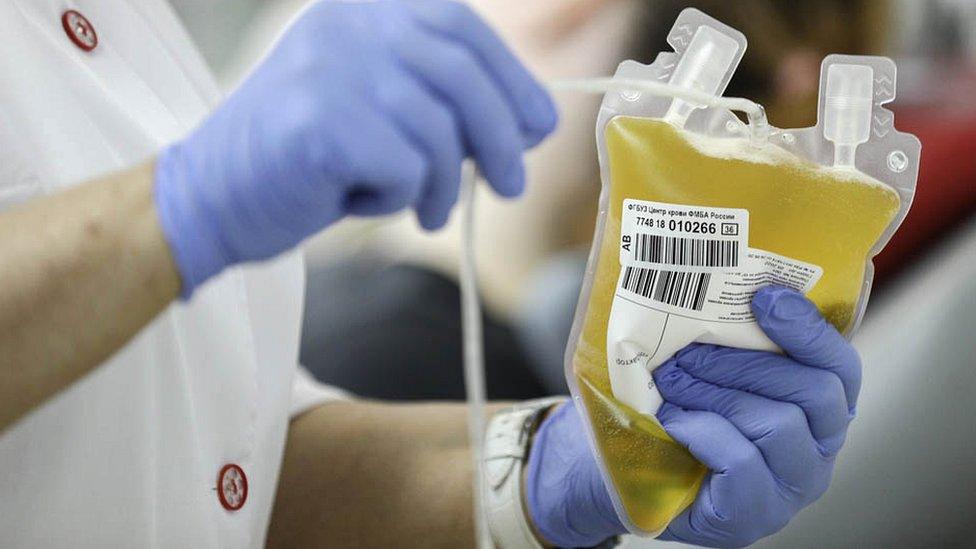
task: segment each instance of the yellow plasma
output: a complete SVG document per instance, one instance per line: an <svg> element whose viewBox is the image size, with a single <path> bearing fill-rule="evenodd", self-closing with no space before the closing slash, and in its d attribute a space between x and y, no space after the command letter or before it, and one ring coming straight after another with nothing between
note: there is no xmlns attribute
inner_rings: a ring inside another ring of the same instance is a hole
<svg viewBox="0 0 976 549"><path fill-rule="evenodd" d="M824 274L808 296L842 333L852 326L870 252L899 210L900 199L892 188L860 174L839 171L812 164L769 144L763 149L752 148L744 138L721 139L692 136L660 120L620 116L610 121L605 132L611 179L606 223L586 313L573 359L574 373L604 462L632 523L647 533L659 532L692 501L707 470L655 423L613 398L607 369L606 336L611 306L620 271L619 246L622 201L628 198L687 205L748 209L750 213L749 245L823 267Z"/></svg>

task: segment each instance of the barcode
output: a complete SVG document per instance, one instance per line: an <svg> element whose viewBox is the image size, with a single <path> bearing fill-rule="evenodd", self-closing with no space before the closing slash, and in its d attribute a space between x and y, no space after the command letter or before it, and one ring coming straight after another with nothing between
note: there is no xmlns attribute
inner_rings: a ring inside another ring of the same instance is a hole
<svg viewBox="0 0 976 549"><path fill-rule="evenodd" d="M663 303L682 308L698 311L702 310L711 277L711 273L678 272L626 266L622 282L622 288L647 298Z"/></svg>
<svg viewBox="0 0 976 549"><path fill-rule="evenodd" d="M650 234L636 233L633 251L634 260L672 265L711 267L738 267L739 242L732 240L718 240L672 237Z"/></svg>

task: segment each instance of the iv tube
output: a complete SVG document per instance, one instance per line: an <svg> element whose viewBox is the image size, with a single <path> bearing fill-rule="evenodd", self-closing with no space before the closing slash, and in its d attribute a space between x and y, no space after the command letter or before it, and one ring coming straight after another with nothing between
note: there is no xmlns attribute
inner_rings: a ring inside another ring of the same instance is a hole
<svg viewBox="0 0 976 549"><path fill-rule="evenodd" d="M490 549L492 545L487 528L481 492L484 488L482 483L484 464L483 448L486 425L485 408L486 403L483 343L480 297L477 286L474 228L475 196L478 175L473 161L468 159L462 164L460 198L463 215L461 222L461 247L459 271L459 280L461 303L464 381L468 412L468 435L473 464L473 495L475 538L478 549Z"/></svg>
<svg viewBox="0 0 976 549"><path fill-rule="evenodd" d="M602 94L612 91L631 91L646 92L653 95L668 96L704 107L716 107L744 113L749 123L750 133L753 144L760 146L765 145L770 133L770 129L764 108L759 104L744 98L726 97L717 96L695 90L651 80L602 77L601 78L567 79L551 81L550 86L551 91L573 91L587 93Z"/></svg>

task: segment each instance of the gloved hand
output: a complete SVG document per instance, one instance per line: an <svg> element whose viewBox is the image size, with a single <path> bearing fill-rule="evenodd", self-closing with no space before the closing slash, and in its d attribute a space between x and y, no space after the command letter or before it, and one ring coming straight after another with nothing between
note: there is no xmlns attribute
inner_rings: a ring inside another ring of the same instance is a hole
<svg viewBox="0 0 976 549"><path fill-rule="evenodd" d="M752 305L759 325L788 355L696 344L691 345L654 371L654 378L665 401L657 416L667 431L711 470L692 505L672 521L660 539L714 547L741 547L781 529L799 510L819 498L829 485L835 457L844 442L848 424L853 417L860 384L860 362L856 352L802 295L782 288L770 287L758 291ZM562 405L539 426L530 451L526 483L526 499L531 518L544 539L561 547L588 547L626 531L616 515L585 436L579 415L573 405Z"/></svg>
<svg viewBox="0 0 976 549"><path fill-rule="evenodd" d="M655 371L653 376L665 401L657 415L668 433L711 469L693 505L672 521L660 539L714 547L741 547L781 530L800 509L819 499L829 485L836 456L845 440L848 425L854 416L862 369L857 352L818 312L801 294L783 288L769 287L758 292L753 301L754 314L765 333L786 352L787 356L706 345L691 345Z"/></svg>
<svg viewBox="0 0 976 549"><path fill-rule="evenodd" d="M382 215L412 206L425 229L443 226L457 197L462 158L472 156L493 188L502 196L518 196L524 185L523 151L553 131L557 116L551 99L488 26L463 4L445 0L383 0L372 2L320 1L306 10L252 75L190 136L165 150L157 159L155 199L160 221L181 275L183 297L230 264L273 257L346 215Z"/></svg>
<svg viewBox="0 0 976 549"><path fill-rule="evenodd" d="M532 442L526 474L525 496L530 518L538 531L547 542L558 547L592 547L609 538L627 532L616 513L591 450L576 406L570 401L556 408L539 426Z"/></svg>

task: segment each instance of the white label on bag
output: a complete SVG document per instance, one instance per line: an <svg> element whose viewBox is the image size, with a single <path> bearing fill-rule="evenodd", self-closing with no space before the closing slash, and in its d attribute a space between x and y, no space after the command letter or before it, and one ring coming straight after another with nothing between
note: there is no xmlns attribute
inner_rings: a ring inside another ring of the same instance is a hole
<svg viewBox="0 0 976 549"><path fill-rule="evenodd" d="M824 274L821 267L767 251L748 248L748 211L743 209L694 207L628 199L624 201L620 249L621 274L618 283L618 296L648 307L697 319L730 322L753 322L750 304L753 296L760 287L772 284L785 286L806 294Z"/></svg>
<svg viewBox="0 0 976 549"><path fill-rule="evenodd" d="M751 309L752 298L760 287L775 284L806 293L814 287L824 273L821 267L764 250L749 248L749 211L741 209L696 207L627 199L624 204L621 226L620 257L621 268L607 330L607 354L611 386L615 397L642 413L653 416L661 402L650 372L688 344L696 341L749 349L773 351L778 350L757 325Z"/></svg>
<svg viewBox="0 0 976 549"><path fill-rule="evenodd" d="M710 272L737 267L743 264L748 243L748 211L744 209L718 208L678 205L630 199L625 199L623 205L621 232L620 263L626 265L684 271Z"/></svg>
<svg viewBox="0 0 976 549"><path fill-rule="evenodd" d="M772 284L788 287L802 293L808 292L819 280L824 271L818 266L766 251L749 248L746 253L744 262L737 269L717 272L696 272L646 268L633 265L623 265L618 286L618 297L630 300L647 307L696 319L727 322L750 322L754 320L750 305L753 296L759 288Z"/></svg>

